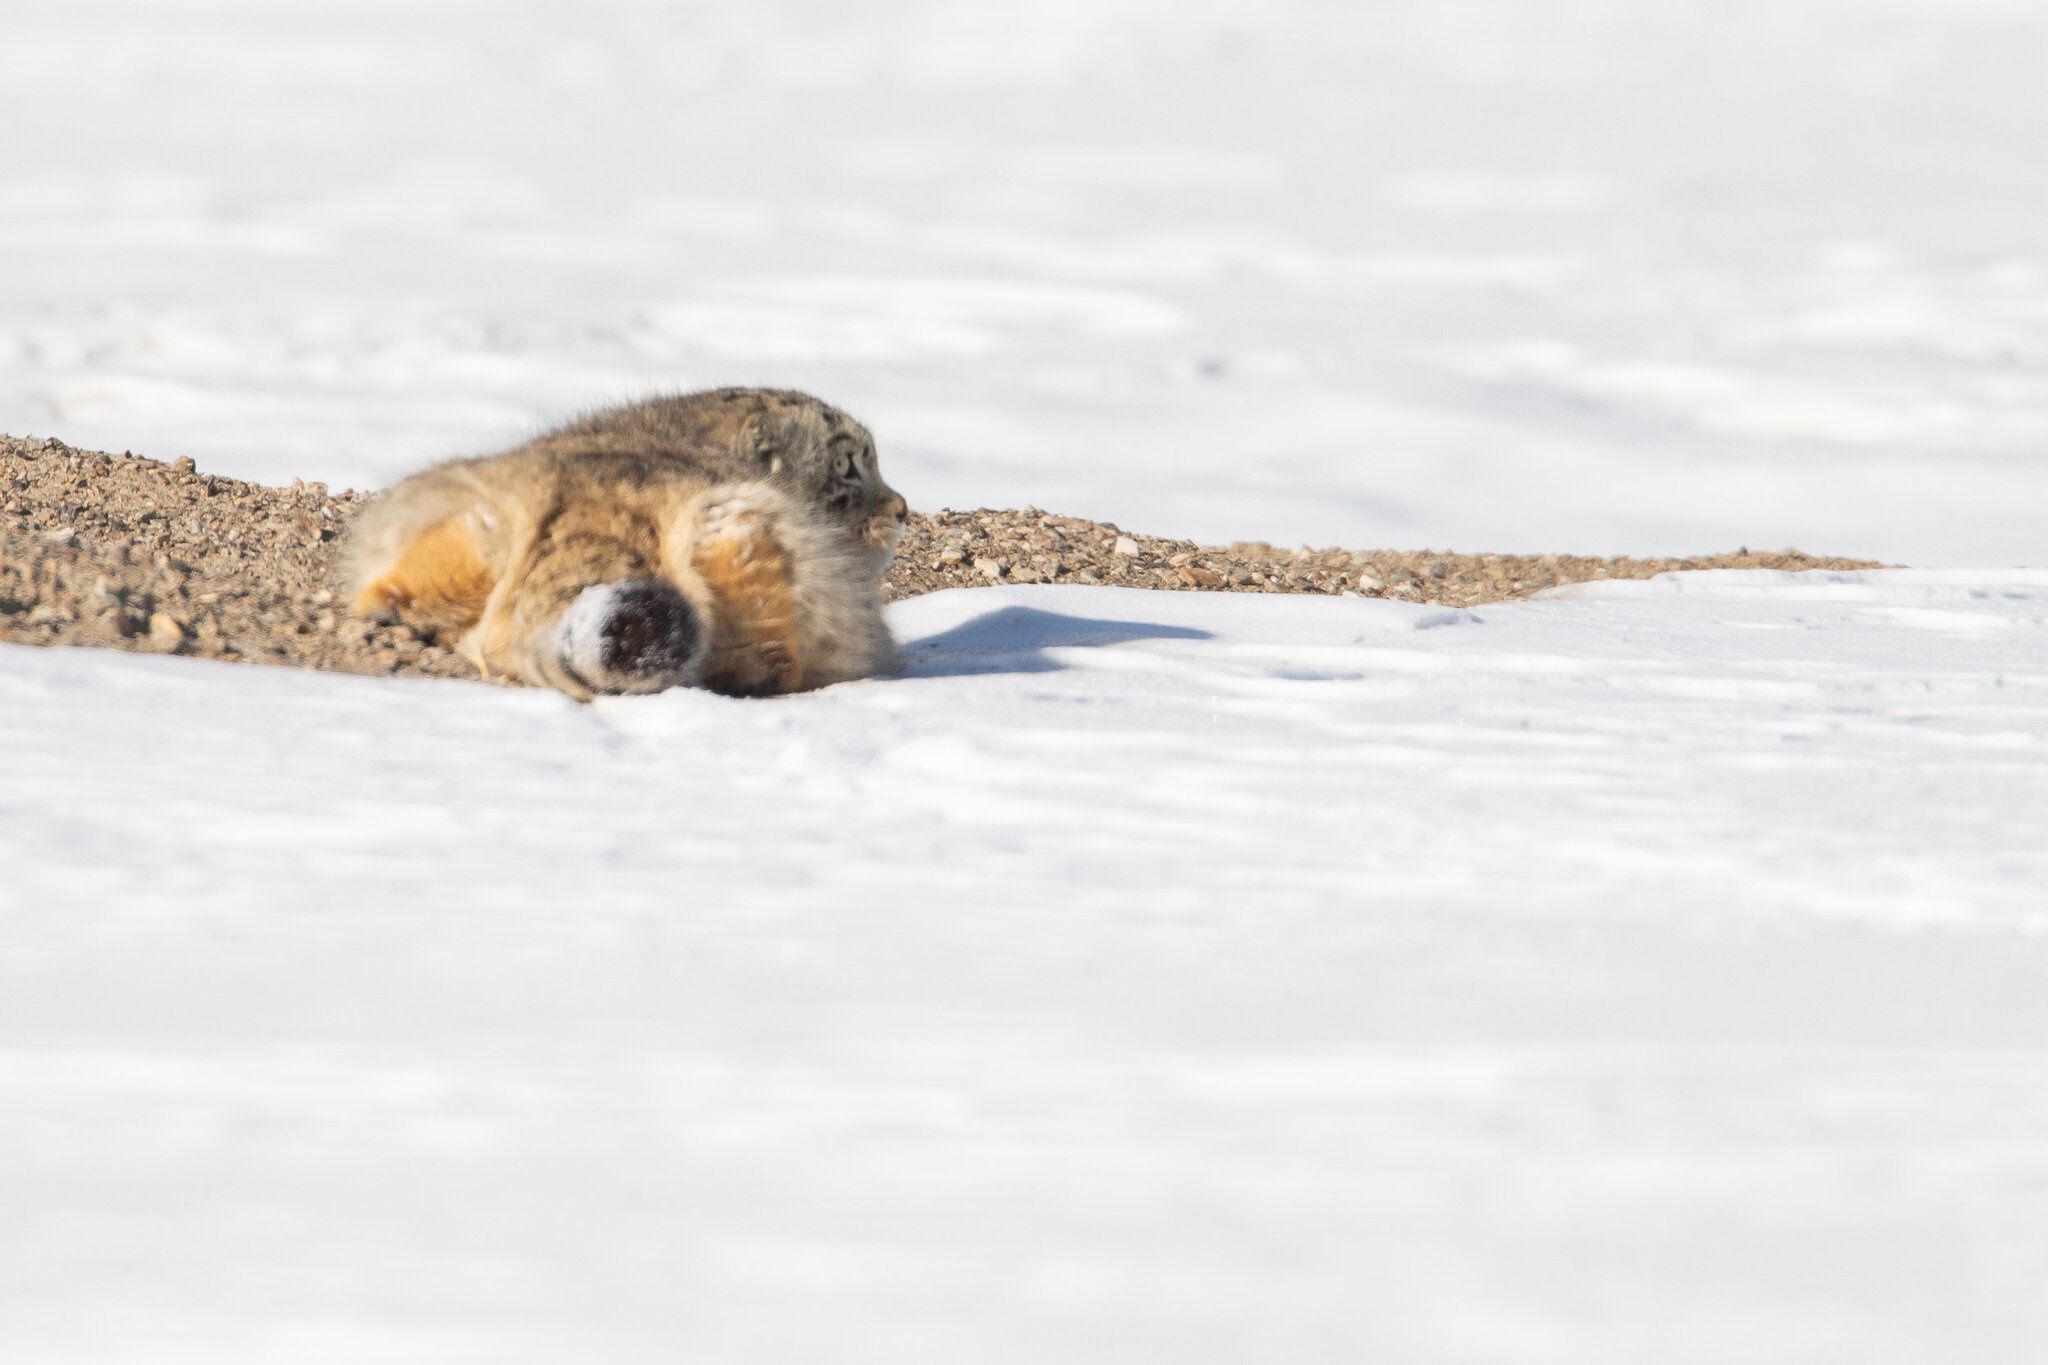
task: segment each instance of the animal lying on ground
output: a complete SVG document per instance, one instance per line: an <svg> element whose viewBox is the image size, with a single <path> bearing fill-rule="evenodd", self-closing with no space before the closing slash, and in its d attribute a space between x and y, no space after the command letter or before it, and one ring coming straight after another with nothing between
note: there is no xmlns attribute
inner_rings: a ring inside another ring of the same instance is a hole
<svg viewBox="0 0 2048 1365"><path fill-rule="evenodd" d="M452 637L485 674L504 673L578 697L701 686L732 695L779 694L878 673L894 661L878 593L907 514L906 503L881 478L871 433L847 415L805 394L782 390L724 389L642 402L589 416L500 455L450 461L406 478L367 508L352 530L345 571L356 611L375 619L397 619L430 636Z"/></svg>

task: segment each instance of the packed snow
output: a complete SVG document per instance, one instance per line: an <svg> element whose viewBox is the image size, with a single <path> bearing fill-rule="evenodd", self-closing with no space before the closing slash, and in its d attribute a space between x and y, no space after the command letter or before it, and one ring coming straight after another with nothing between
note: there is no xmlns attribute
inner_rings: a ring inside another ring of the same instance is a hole
<svg viewBox="0 0 2048 1365"><path fill-rule="evenodd" d="M2048 200L2036 175L2048 8L2018 0L1770 0L729 4L12 0L0 39L0 427L262 479L375 486L435 456L492 448L593 403L715 382L793 383L842 403L876 428L887 474L919 507L1034 504L1165 535L1462 550L1676 553L1787 545L1924 566L1849 574L1677 574L1463 611L1375 600L1004 586L895 603L903 674L768 702L683 691L594 703L480 683L407 683L96 651L0 649L0 1360L153 1364L739 1361L2033 1362L2048 1315L2048 569L2048 395Z"/></svg>
<svg viewBox="0 0 2048 1365"><path fill-rule="evenodd" d="M377 487L433 457L492 448L586 407L673 386L775 381L826 393L877 428L892 477L923 506L1039 506L1198 539L1529 552L1685 554L1782 545L1909 564L2042 565L2048 485L2048 196L2037 163L2048 8L2033 0L1326 0L992 0L679 4L450 0L8 0L0 41L0 429L167 457L246 477Z"/></svg>
<svg viewBox="0 0 2048 1365"><path fill-rule="evenodd" d="M0 745L9 755L1 1186L10 1221L0 1355L20 1360L256 1361L871 1360L2022 1360L2039 1344L2048 1261L2047 919L2048 573L1678 575L1464 612L1385 602L1026 586L940 593L893 607L906 674L766 704L685 691L594 704L478 683L410 684L84 651L6 651Z"/></svg>

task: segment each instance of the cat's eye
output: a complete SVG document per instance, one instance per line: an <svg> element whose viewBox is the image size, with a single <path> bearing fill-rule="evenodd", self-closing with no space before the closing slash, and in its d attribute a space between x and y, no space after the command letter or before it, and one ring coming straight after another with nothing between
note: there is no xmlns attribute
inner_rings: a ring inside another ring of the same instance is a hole
<svg viewBox="0 0 2048 1365"><path fill-rule="evenodd" d="M834 461L834 469L836 474L842 478L850 477L853 467L853 458L847 453L842 451L836 454Z"/></svg>

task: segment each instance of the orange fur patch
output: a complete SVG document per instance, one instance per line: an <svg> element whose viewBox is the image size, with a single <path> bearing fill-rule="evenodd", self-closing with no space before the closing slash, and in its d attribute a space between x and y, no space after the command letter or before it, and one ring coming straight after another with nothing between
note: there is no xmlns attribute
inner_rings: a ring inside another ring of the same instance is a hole
<svg viewBox="0 0 2048 1365"><path fill-rule="evenodd" d="M495 582L494 575L469 526L459 518L442 522L409 545L389 571L366 586L356 599L356 611L369 617L388 612L412 613L453 623L473 623L481 613Z"/></svg>
<svg viewBox="0 0 2048 1365"><path fill-rule="evenodd" d="M796 614L787 558L758 516L742 512L714 519L692 549L691 566L713 594L720 619L706 673L705 684L719 691L744 695L795 691L801 686L803 662L796 634Z"/></svg>

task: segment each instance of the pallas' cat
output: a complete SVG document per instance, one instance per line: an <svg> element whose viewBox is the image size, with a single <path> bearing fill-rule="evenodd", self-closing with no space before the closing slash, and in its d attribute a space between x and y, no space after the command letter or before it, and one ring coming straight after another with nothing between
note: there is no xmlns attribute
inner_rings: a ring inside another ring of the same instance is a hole
<svg viewBox="0 0 2048 1365"><path fill-rule="evenodd" d="M730 388L640 402L582 418L503 454L450 461L412 475L375 500L352 529L345 570L356 611L450 640L484 672L510 675L581 698L695 685L739 696L783 693L873 674L890 666L895 652L881 614L879 588L907 514L905 501L881 479L872 435L846 414L806 394L781 390Z"/></svg>

